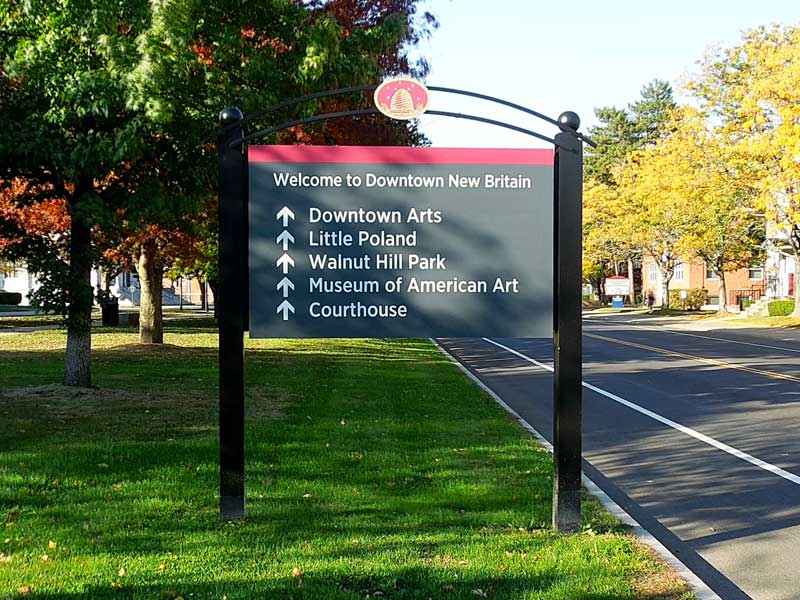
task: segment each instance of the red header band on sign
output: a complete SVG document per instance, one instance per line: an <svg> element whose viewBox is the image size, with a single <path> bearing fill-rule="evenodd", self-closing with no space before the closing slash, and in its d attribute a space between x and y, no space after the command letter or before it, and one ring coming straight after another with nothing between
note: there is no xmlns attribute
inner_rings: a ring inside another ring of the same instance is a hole
<svg viewBox="0 0 800 600"><path fill-rule="evenodd" d="M249 163L346 163L357 164L362 163L433 164L460 164L535 165L550 166L554 161L553 149L453 148L406 147L400 146L321 146L299 145L261 145L248 147Z"/></svg>

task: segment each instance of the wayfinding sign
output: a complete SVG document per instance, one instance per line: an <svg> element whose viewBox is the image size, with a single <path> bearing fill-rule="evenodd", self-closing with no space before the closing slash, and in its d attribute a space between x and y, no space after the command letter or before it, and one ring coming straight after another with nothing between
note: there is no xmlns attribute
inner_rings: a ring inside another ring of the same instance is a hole
<svg viewBox="0 0 800 600"><path fill-rule="evenodd" d="M249 150L250 337L464 337L487 336L552 337L553 330L553 151L548 149L458 149L397 147L251 146Z"/></svg>
<svg viewBox="0 0 800 600"><path fill-rule="evenodd" d="M609 296L626 296L630 294L631 288L631 279L623 276L612 276L605 279L605 293Z"/></svg>

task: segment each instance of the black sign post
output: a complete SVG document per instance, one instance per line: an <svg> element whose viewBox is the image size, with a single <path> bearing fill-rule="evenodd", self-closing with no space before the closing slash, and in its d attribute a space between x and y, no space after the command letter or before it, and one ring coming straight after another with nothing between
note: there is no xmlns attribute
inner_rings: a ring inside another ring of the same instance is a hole
<svg viewBox="0 0 800 600"><path fill-rule="evenodd" d="M245 124L303 102L329 96L375 91L377 86L361 86L298 97L245 117L237 108L226 109L220 114L219 149L219 229L220 283L218 296L220 391L220 515L223 520L239 520L245 516L244 429L244 332L248 327L248 287L275 288L273 302L254 304L254 312L267 305L273 324L278 313L282 323L262 329L271 335L292 336L297 329L291 329L296 308L289 298L297 287L286 275L296 264L286 249L296 241L288 223L296 217L289 206L281 206L271 218L283 219L279 236L254 242L248 223L250 185L247 158L247 142L296 126L345 117L379 114L377 107L315 115L245 134ZM552 263L553 338L555 361L554 401L554 464L553 525L556 531L568 533L580 530L582 373L581 324L582 142L593 143L578 132L579 116L567 111L556 120L519 105L478 93L432 86L428 90L477 98L515 109L560 128L555 138L515 125L474 115L429 109L426 114L464 119L499 126L550 142L555 146L553 173L554 205L547 207L546 217L553 222ZM404 81L397 88L381 86L376 93L376 103L409 107L411 102L394 102L385 94L414 92L416 102L422 86ZM282 254L252 283L248 269L251 242L262 249L259 260L266 265L280 243ZM517 286L512 271L495 277L495 283L502 281L503 294L514 294ZM450 291L448 282L425 282L436 290ZM381 292L390 292L387 281L379 277L375 282ZM308 294L325 288L319 280L312 286L307 279ZM433 305L426 302L418 303L421 316ZM261 330L264 319L254 313L254 326ZM420 320L413 332L427 331L425 320ZM463 234L476 236L474 228L463 227ZM460 331L456 315L449 331ZM439 257L431 264L444 266L446 257ZM488 248L512 248L501 244L492 244L490 238ZM465 254L457 252L466 268L474 266L463 260ZM523 235L536 235L535 227ZM357 331L360 338L364 336L363 326ZM535 324L537 334L545 328ZM435 315L426 322L439 322ZM471 306L454 302L453 307ZM455 249L464 242L453 241ZM528 282L542 279L528 276ZM272 271L281 269L280 278ZM541 261L544 255L530 257Z"/></svg>
<svg viewBox="0 0 800 600"><path fill-rule="evenodd" d="M244 519L245 511L244 468L245 464L244 443L244 388L245 384L244 349L247 269L247 176L244 144L233 145L243 139L242 114L238 108L228 108L220 114L221 129L218 140L219 154L219 293L216 299L219 324L219 425L220 447L220 514L223 521Z"/></svg>
<svg viewBox="0 0 800 600"><path fill-rule="evenodd" d="M556 531L570 533L580 530L582 430L582 340L581 303L582 260L582 143L576 134L580 121L576 113L566 112L558 119L563 132L556 135L555 158L555 189L554 210L555 220L553 333L554 351L554 427L553 436L554 458L553 526Z"/></svg>

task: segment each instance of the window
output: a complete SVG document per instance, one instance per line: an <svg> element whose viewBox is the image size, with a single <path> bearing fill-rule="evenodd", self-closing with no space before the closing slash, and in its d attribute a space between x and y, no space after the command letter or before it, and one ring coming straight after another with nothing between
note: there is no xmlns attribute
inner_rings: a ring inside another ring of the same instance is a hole
<svg viewBox="0 0 800 600"><path fill-rule="evenodd" d="M749 279L753 280L762 280L764 275L763 266L761 265L751 265L749 268Z"/></svg>
<svg viewBox="0 0 800 600"><path fill-rule="evenodd" d="M0 274L6 277L11 278L18 277L22 268L22 263L17 263L9 261L3 261L0 264Z"/></svg>
<svg viewBox="0 0 800 600"><path fill-rule="evenodd" d="M684 265L681 261L681 263L677 263L674 267L673 278L677 280L684 280Z"/></svg>
<svg viewBox="0 0 800 600"><path fill-rule="evenodd" d="M708 267L706 269L706 279L714 280L718 280L718 276Z"/></svg>
<svg viewBox="0 0 800 600"><path fill-rule="evenodd" d="M719 305L719 296L709 296L707 301L708 305L712 305L717 306Z"/></svg>
<svg viewBox="0 0 800 600"><path fill-rule="evenodd" d="M654 261L649 264L649 281L652 282L656 282L658 279L658 270L657 265Z"/></svg>

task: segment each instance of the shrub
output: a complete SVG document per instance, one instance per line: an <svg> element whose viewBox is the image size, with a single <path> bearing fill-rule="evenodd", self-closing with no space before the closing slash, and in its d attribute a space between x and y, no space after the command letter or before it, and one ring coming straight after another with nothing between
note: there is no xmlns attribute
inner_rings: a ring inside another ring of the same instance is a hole
<svg viewBox="0 0 800 600"><path fill-rule="evenodd" d="M708 302L708 295L707 290L700 288L695 288L686 290L677 289L675 290L670 290L669 294L670 298L670 307L675 308L679 308L685 310L698 310ZM681 297L681 292L686 292L686 298Z"/></svg>
<svg viewBox="0 0 800 600"><path fill-rule="evenodd" d="M769 316L788 316L793 312L795 304L795 300L778 300L769 303L768 306Z"/></svg>
<svg viewBox="0 0 800 600"><path fill-rule="evenodd" d="M22 298L22 293L0 291L0 305L20 305Z"/></svg>

